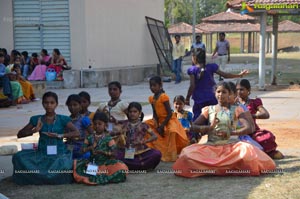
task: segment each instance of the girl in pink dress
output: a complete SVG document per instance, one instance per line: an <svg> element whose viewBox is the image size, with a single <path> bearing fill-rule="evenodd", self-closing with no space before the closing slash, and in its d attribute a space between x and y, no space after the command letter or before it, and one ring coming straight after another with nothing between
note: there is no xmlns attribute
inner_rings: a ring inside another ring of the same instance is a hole
<svg viewBox="0 0 300 199"><path fill-rule="evenodd" d="M41 56L39 62L40 64L36 66L31 74L28 78L28 80L45 80L45 75L48 64L49 65L51 57L49 56L47 51L46 49L42 49L41 52Z"/></svg>

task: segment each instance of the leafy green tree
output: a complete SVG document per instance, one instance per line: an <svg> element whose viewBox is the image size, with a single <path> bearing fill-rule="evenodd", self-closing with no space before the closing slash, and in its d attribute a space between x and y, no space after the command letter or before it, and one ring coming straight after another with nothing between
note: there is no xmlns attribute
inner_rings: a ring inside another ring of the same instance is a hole
<svg viewBox="0 0 300 199"><path fill-rule="evenodd" d="M181 22L185 22L189 24L192 24L193 9L193 0L165 0L165 23L167 26ZM227 0L195 0L196 2L196 23L201 23L201 19L217 13L222 12L226 10L226 5L225 5Z"/></svg>
<svg viewBox="0 0 300 199"><path fill-rule="evenodd" d="M192 24L193 11L193 0L165 0L165 6L164 10L165 14L165 24L168 28L171 24L175 24L181 22L185 22L189 24ZM204 18L227 10L226 5L227 0L195 0L196 2L196 24L201 23L202 18ZM288 20L286 19L299 23L300 21L299 15L289 15L287 16L280 16L279 21ZM267 24L272 24L272 17L268 17L267 20Z"/></svg>

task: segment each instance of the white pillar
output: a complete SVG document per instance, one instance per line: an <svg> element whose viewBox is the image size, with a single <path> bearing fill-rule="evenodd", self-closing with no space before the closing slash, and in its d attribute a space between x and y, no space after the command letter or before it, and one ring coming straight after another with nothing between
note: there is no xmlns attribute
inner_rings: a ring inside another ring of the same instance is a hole
<svg viewBox="0 0 300 199"><path fill-rule="evenodd" d="M260 39L259 56L259 90L265 90L265 47L266 27L266 23L267 13L266 12L262 12L260 16Z"/></svg>
<svg viewBox="0 0 300 199"><path fill-rule="evenodd" d="M273 15L273 24L272 41L272 65L271 80L271 84L273 85L277 85L276 79L277 61L277 57L278 39L278 15Z"/></svg>
<svg viewBox="0 0 300 199"><path fill-rule="evenodd" d="M246 52L251 53L253 53L252 48L252 42L251 35L255 36L254 35L254 32L250 33L252 32L248 32L248 51Z"/></svg>
<svg viewBox="0 0 300 199"><path fill-rule="evenodd" d="M241 39L240 43L241 41L240 46L240 53L244 53L244 32L241 32Z"/></svg>
<svg viewBox="0 0 300 199"><path fill-rule="evenodd" d="M267 31L266 36L266 45L267 43L266 49L266 53L269 53L270 51L270 35Z"/></svg>

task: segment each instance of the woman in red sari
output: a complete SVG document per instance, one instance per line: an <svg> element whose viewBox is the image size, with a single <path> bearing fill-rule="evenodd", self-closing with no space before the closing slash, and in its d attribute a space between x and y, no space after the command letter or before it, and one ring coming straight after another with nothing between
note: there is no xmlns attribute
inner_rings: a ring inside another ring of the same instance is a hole
<svg viewBox="0 0 300 199"><path fill-rule="evenodd" d="M57 80L63 80L63 73L62 75L63 70L68 69L67 63L65 59L61 54L59 50L60 49L54 48L53 51L52 55L51 64L47 67L50 68L51 68L55 70L57 75Z"/></svg>

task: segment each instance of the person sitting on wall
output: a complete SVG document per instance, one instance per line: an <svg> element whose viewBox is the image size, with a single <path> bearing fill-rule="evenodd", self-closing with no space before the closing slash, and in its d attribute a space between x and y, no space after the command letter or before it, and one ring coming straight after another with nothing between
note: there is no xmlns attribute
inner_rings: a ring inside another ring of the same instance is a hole
<svg viewBox="0 0 300 199"><path fill-rule="evenodd" d="M63 70L70 70L71 68L72 67L68 66L66 61L64 57L62 56L60 51L58 50L60 49L55 48L53 51L52 56L51 63L48 68L52 68L56 71L57 75L57 80L63 80L63 73L62 75Z"/></svg>

